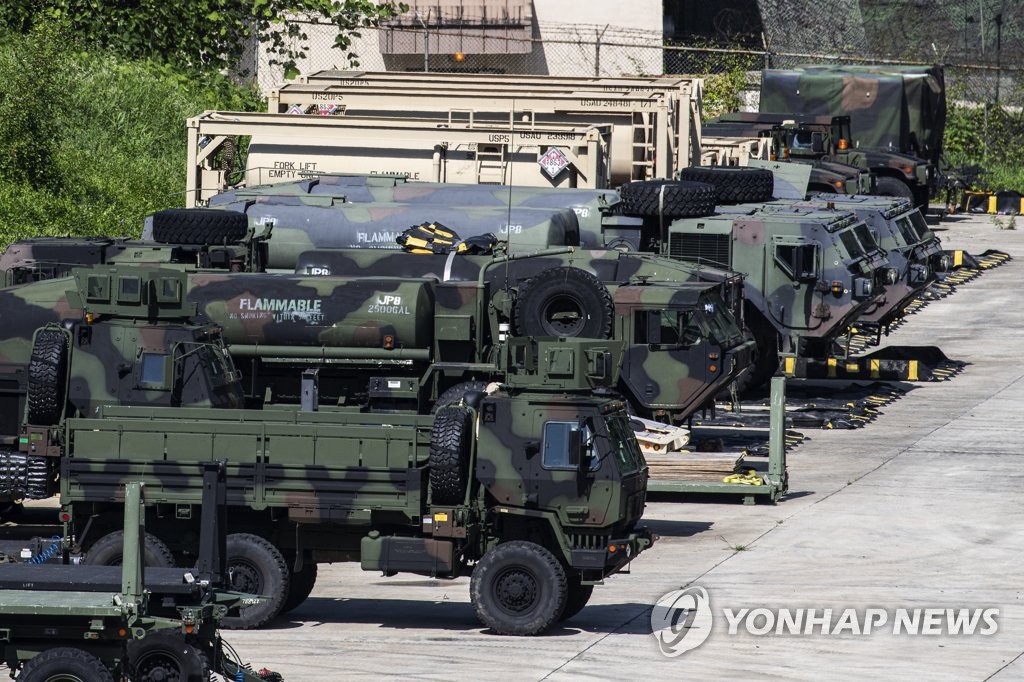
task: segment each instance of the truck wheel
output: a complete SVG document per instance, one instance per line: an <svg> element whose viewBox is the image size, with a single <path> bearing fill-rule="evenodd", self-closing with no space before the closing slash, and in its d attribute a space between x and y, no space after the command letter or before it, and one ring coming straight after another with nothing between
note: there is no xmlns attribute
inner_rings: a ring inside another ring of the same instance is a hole
<svg viewBox="0 0 1024 682"><path fill-rule="evenodd" d="M17 678L18 682L113 682L113 676L109 669L95 656L81 649L70 647L57 647L42 652L26 662Z"/></svg>
<svg viewBox="0 0 1024 682"><path fill-rule="evenodd" d="M290 572L280 551L264 538L252 534L239 533L227 535L226 543L227 564L231 579L232 590L268 597L268 601L241 608L238 615L225 617L221 626L230 629L250 629L260 627L270 622L281 610L289 592Z"/></svg>
<svg viewBox="0 0 1024 682"><path fill-rule="evenodd" d="M435 414L439 408L459 402L467 391L485 391L487 386L487 382L474 380L457 383L441 393L431 410L431 414Z"/></svg>
<svg viewBox="0 0 1024 682"><path fill-rule="evenodd" d="M521 285L515 308L515 326L518 334L524 336L580 337L606 339L611 335L613 316L613 304L607 289L595 276L581 269L572 267L558 267L543 272L529 279Z"/></svg>
<svg viewBox="0 0 1024 682"><path fill-rule="evenodd" d="M904 182L896 178L887 176L880 176L876 178L876 189L875 194L881 196L887 196L903 198L913 201L915 199L913 190Z"/></svg>
<svg viewBox="0 0 1024 682"><path fill-rule="evenodd" d="M567 595L565 607L562 614L557 622L568 620L579 613L588 603L592 595L594 589L594 585L582 585L579 576L568 578L567 583Z"/></svg>
<svg viewBox="0 0 1024 682"><path fill-rule="evenodd" d="M129 641L127 645L127 668L132 682L207 682L210 678L209 666L201 652L185 641L184 637L177 632L152 631L142 638Z"/></svg>
<svg viewBox="0 0 1024 682"><path fill-rule="evenodd" d="M567 582L564 569L552 553L543 547L527 541L512 541L498 545L484 555L474 568L471 580L471 598L477 617L483 624L501 634L523 636L536 635L546 630L564 613L567 599Z"/></svg>
<svg viewBox="0 0 1024 682"><path fill-rule="evenodd" d="M620 202L618 209L621 214L655 218L661 216L667 219L708 216L714 213L716 200L714 187L704 183L668 180L631 181L619 187Z"/></svg>
<svg viewBox="0 0 1024 682"><path fill-rule="evenodd" d="M309 562L304 564L302 571L292 573L290 577L290 584L287 598L285 600L280 612L281 614L289 612L301 605L309 596L314 588L317 576L317 564Z"/></svg>
<svg viewBox="0 0 1024 682"><path fill-rule="evenodd" d="M63 411L68 369L69 338L61 329L43 329L36 334L29 365L27 381L27 419L30 424L43 426L58 424Z"/></svg>
<svg viewBox="0 0 1024 682"><path fill-rule="evenodd" d="M82 562L87 565L110 566L118 566L123 564L123 555L124 535L123 531L115 531L104 536L90 546ZM163 541L147 532L144 537L144 561L146 567L174 567L175 561L172 552Z"/></svg>
<svg viewBox="0 0 1024 682"><path fill-rule="evenodd" d="M465 495L470 440L472 432L471 413L467 408L449 405L437 410L432 428L429 452L429 482L431 487L433 504L456 504L462 501Z"/></svg>
<svg viewBox="0 0 1024 682"><path fill-rule="evenodd" d="M710 184L715 187L717 202L721 204L756 202L772 200L774 192L774 177L770 170L757 168L717 166L691 167L682 169L679 173L680 179Z"/></svg>
<svg viewBox="0 0 1024 682"><path fill-rule="evenodd" d="M248 218L246 214L238 211L200 208L192 209L166 209L153 214L152 231L154 241L169 244L235 244L244 238L248 229Z"/></svg>

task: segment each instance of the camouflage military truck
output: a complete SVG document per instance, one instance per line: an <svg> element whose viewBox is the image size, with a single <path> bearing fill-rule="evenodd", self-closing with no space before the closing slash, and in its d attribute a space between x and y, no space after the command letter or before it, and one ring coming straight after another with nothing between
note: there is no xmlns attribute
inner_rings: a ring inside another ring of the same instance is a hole
<svg viewBox="0 0 1024 682"><path fill-rule="evenodd" d="M234 265L247 270L262 244L202 247L172 246L122 240L42 240L15 243L0 262L11 279L28 282L65 273L77 259L109 263L155 263L187 269L187 299L198 306L202 320L222 326L251 404L260 404L268 393L277 401L299 402L303 369L317 369L318 398L326 403L425 411L453 385L489 379L484 366L504 336L586 336L620 339L627 342L620 389L638 415L678 423L713 398L748 366L754 343L741 332L742 282L736 277L718 283L698 282L692 267L649 255L565 249L511 257L457 255L452 258L368 249L316 253L300 261L299 275L230 272ZM0 310L31 311L31 327L62 317L61 286L40 282L0 292ZM21 350L20 358L10 357L11 366L27 362L28 340L25 329L9 325L1 343ZM400 390L379 383L382 367L404 374ZM8 398L11 416L24 393L12 385ZM221 268L195 269L189 264L198 263Z"/></svg>
<svg viewBox="0 0 1024 682"><path fill-rule="evenodd" d="M67 413L92 414L103 404L224 407L242 407L243 397L232 361L227 353L218 327L188 322L196 307L187 301L187 279L181 270L151 269L147 271L75 269L71 277L38 282L19 289L2 289L4 330L0 346L0 420L1 498L9 500L46 498L54 494L60 459L27 450L26 437L22 423L52 425Z"/></svg>
<svg viewBox="0 0 1024 682"><path fill-rule="evenodd" d="M816 196L805 202L796 202L791 210L800 210L809 207L855 213L857 217L865 222L881 248L886 251L888 263L898 273L894 281L886 281L883 294L862 312L857 321L858 327L874 327L880 334L902 316L908 305L935 281L938 275L949 269L949 257L944 253L940 240L928 227L924 217L919 210L908 201L896 198L838 195ZM765 210L783 210L781 200L778 207L766 203Z"/></svg>
<svg viewBox="0 0 1024 682"><path fill-rule="evenodd" d="M916 156L889 149L878 149L865 146L855 146L850 129L851 117L846 115L818 116L802 113L736 113L722 115L721 121L785 123L793 120L793 125L786 125L788 155L794 159L820 159L842 163L869 171L875 176L876 194L911 199L920 207L927 208L928 201L940 188L940 175L936 165Z"/></svg>
<svg viewBox="0 0 1024 682"><path fill-rule="evenodd" d="M874 179L870 172L853 166L820 158L814 159L802 159L791 156L789 149L789 135L784 125L769 123L754 123L726 122L719 119L715 119L703 125L704 134L714 139L749 138L763 137L769 139L768 160L777 160L811 164L812 168L807 191L813 193L870 194L874 192Z"/></svg>
<svg viewBox="0 0 1024 682"><path fill-rule="evenodd" d="M388 246L386 238L375 242L349 234L344 219L330 213L330 207L342 205L363 215L385 212L400 230L429 220L451 227L464 237L490 232L506 237L515 248L531 249L538 246L581 245L587 248L613 248L637 251L649 250L659 235L649 227L652 219L669 219L705 215L714 211L715 199L713 188L697 183L656 181L627 183L616 190L548 188L515 188L508 186L410 182L399 176L324 175L311 179L228 191L210 198L209 206L245 212L252 226L274 224L275 238L290 244L279 247L271 243L271 249L287 249L288 253L271 259L270 267L292 267L294 261L282 265L304 244L307 248ZM579 232L537 229L514 218L516 211L524 211L542 221L544 210L560 217L567 208L575 213Z"/></svg>
<svg viewBox="0 0 1024 682"><path fill-rule="evenodd" d="M260 410L236 409L233 402L191 401L191 407L157 400L135 405L130 396L143 392L183 393L189 385L225 382L224 395L240 396L237 376L224 349L182 346L168 337L148 335L154 309L189 313L179 272L108 266L74 270L72 278L28 284L20 288L73 287L62 305L67 323L37 331L28 376L28 407L18 447L27 458L60 464L61 515L90 565L121 562L123 537L119 492L126 481L141 480L147 487L145 550L154 563L191 562L202 530L202 465L215 456L226 460L228 537L225 551L234 589L269 598L223 620L226 627L257 627L301 603L313 588L318 562L359 560L364 569L393 574L402 570L448 579L472 573L471 599L483 624L503 634L534 635L583 609L595 585L619 570L654 541L650 533L636 525L644 508L647 468L629 426L623 402L607 389L616 386L622 344L611 341L530 337L509 340L492 356L490 376L501 381L458 395L432 415L367 412L356 406L266 405ZM123 333L104 354L97 328L108 318L124 320ZM382 371L381 385L389 388L393 379ZM119 386L135 387L122 401Z"/></svg>
<svg viewBox="0 0 1024 682"><path fill-rule="evenodd" d="M36 557L26 563L0 563L0 627L6 635L0 641L0 660L24 682L68 680L83 682L108 682L129 678L135 682L178 680L182 682L206 682L214 672L232 680L282 682L281 675L262 670L260 675L230 657L216 627L232 608L262 600L261 596L226 591L225 536L220 520L223 502L223 463L209 463L203 468L202 549L196 568L144 568L144 485L129 481L119 493L124 499L124 528L133 530L122 535L119 547L124 567L53 564Z"/></svg>
<svg viewBox="0 0 1024 682"><path fill-rule="evenodd" d="M939 65L921 66L870 65L864 66L834 66L812 65L783 70L769 69L762 72L760 112L799 112L810 115L827 116L849 115L852 119L852 136L846 138L852 147L896 151L922 159L937 167L942 166L946 103L943 67Z"/></svg>
<svg viewBox="0 0 1024 682"><path fill-rule="evenodd" d="M744 273L746 310L744 320L758 342L758 356L752 370L740 380L742 388L760 385L777 369L779 351L806 357L829 356L832 344L896 276L867 226L853 214L811 209L785 212L750 209L744 212L673 221L667 228L666 254L674 258L696 262L708 262Z"/></svg>

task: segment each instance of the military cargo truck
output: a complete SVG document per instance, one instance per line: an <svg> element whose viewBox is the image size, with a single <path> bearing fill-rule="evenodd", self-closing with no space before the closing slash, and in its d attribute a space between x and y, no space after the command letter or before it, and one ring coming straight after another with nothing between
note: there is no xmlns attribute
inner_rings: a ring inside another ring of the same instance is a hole
<svg viewBox="0 0 1024 682"><path fill-rule="evenodd" d="M826 116L850 115L853 119L852 137L847 137L853 147L896 151L926 160L937 168L942 165L946 104L943 67L939 65L917 66L885 65L810 65L786 69L768 69L762 72L760 112L800 112L811 115Z"/></svg>
<svg viewBox="0 0 1024 682"><path fill-rule="evenodd" d="M40 562L38 556L25 563L0 563L0 625L5 635L0 642L0 659L20 681L48 681L109 682L129 678L135 682L178 680L182 682L206 682L214 672L229 679L250 682L284 680L279 674L261 670L261 676L229 656L216 628L221 620L241 604L261 601L261 596L228 591L224 549L225 532L220 521L224 500L223 463L207 463L202 471L203 519L200 557L195 569L145 568L144 485L130 481L123 486L124 528L120 549L123 567L77 566Z"/></svg>
<svg viewBox="0 0 1024 682"><path fill-rule="evenodd" d="M723 124L783 124L792 121L792 125L785 125L787 152L792 159L818 159L842 163L869 171L875 176L876 194L913 200L918 206L927 209L928 200L940 189L940 176L937 166L922 158L892 149L881 149L856 145L851 132L851 117L847 115L820 116L803 113L731 113L718 117Z"/></svg>
<svg viewBox="0 0 1024 682"><path fill-rule="evenodd" d="M54 493L59 459L27 452L21 446L23 420L30 424L55 424L66 414L92 414L103 404L223 407L242 407L244 400L233 361L226 351L219 327L189 321L197 309L187 299L187 279L182 271L156 268L147 270L75 270L71 277L38 282L21 289L3 289L4 338L0 343L0 443L0 496L7 500L47 498Z"/></svg>
<svg viewBox="0 0 1024 682"><path fill-rule="evenodd" d="M186 313L180 286L173 301L163 301L165 271L110 266L75 270L73 279L32 284L74 286L80 313L59 327L44 327L35 335L25 422L17 445L26 458L60 465L61 515L89 563L117 563L123 535L119 491L128 480L147 484L146 548L156 555L190 562L201 532L202 464L216 456L227 461L227 559L235 589L270 597L223 621L227 626L256 627L302 602L314 585L318 562L359 560L365 570L418 573L446 579L472 573L472 602L482 623L503 634L534 635L583 608L595 584L616 572L654 541L650 533L636 525L643 511L648 472L620 400L606 389L616 386L621 344L610 341L537 338L510 339L493 355L491 376L501 382L456 396L433 415L364 412L359 407L267 404L259 411L209 403L194 407L152 407L119 400L111 381L175 393L190 383L214 384L226 370L231 396L240 393L227 353L213 360L198 347L175 355L180 344L147 334L149 315L164 302ZM126 320L137 315L138 334L101 355L79 350L97 339L92 329L110 316ZM177 371L191 355L208 360Z"/></svg>
<svg viewBox="0 0 1024 682"><path fill-rule="evenodd" d="M324 403L425 411L448 389L463 382L487 380L492 355L504 336L584 336L620 339L627 343L619 389L638 415L676 424L709 401L748 366L754 343L739 328L743 285L738 277L718 283L698 282L691 267L650 255L558 249L521 256L434 256L369 249L318 253L301 261L300 275L230 272L231 262L246 270L247 255L260 252L259 245L210 247L165 246L121 240L43 240L14 244L1 264L21 282L65 273L76 260L94 259L109 263L160 263L188 270L184 285L188 302L198 306L200 319L222 327L251 405L261 403L269 393L276 402L299 402L303 369L317 369L317 394ZM40 282L0 292L0 310L20 311L34 325L74 315L62 300L63 284ZM12 349L10 368L23 372L29 347L25 329L10 324L0 341ZM25 393L12 385L6 399L11 416ZM381 383L385 369L401 377L400 389ZM193 269L196 262L223 266L219 269Z"/></svg>
<svg viewBox="0 0 1024 682"><path fill-rule="evenodd" d="M612 248L647 252L660 235L650 229L649 221L705 215L714 212L715 200L714 188L698 183L674 182L632 182L614 190L543 188L415 182L396 176L366 176L342 174L228 191L210 198L209 207L244 211L253 227L272 223L278 239L313 248L356 246L360 248L375 245L345 232L344 217L332 216L328 208L351 204L350 210L358 209L361 215L389 212L400 225L403 219L406 227L428 220L453 228L463 237L494 231L518 248L521 243L526 249L544 239L562 239L556 230L537 231L521 220L507 219L523 209L543 220L543 210L557 215L569 208L576 214L579 242L567 240L575 235L569 230L563 230L566 240L549 241L541 246L580 245L590 248ZM320 243L312 244L306 220L316 220ZM391 205L402 206L405 210L387 210ZM324 231L323 224L336 226L330 231ZM302 206L310 207L308 217Z"/></svg>
<svg viewBox="0 0 1024 682"><path fill-rule="evenodd" d="M812 169L807 191L812 193L872 194L874 190L874 180L870 171L846 164L821 158L800 158L790 153L790 140L792 135L788 130L790 124L729 122L720 118L704 124L705 140L705 150L712 144L707 140L716 139L746 139L750 138L763 139L766 144L766 152L757 159L787 161L812 164Z"/></svg>

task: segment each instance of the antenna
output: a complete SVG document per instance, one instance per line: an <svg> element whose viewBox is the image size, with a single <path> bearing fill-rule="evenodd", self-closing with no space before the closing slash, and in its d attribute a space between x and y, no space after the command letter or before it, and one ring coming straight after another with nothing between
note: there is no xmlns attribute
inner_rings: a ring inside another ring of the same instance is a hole
<svg viewBox="0 0 1024 682"><path fill-rule="evenodd" d="M514 98L511 101L510 127L509 155L506 161L506 167L508 170L508 194L506 224L506 233L507 237L504 285L507 295L509 288L509 259L511 256L511 243L512 237L511 216L513 184L513 170L515 165L514 160L510 162L515 152L515 142L514 138L515 130L516 102Z"/></svg>

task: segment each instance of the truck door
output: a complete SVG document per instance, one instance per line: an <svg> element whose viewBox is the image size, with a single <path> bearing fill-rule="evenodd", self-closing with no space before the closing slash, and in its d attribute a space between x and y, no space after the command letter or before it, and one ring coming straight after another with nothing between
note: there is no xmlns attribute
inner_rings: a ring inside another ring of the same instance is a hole
<svg viewBox="0 0 1024 682"><path fill-rule="evenodd" d="M693 309L666 307L661 309L634 310L633 343L628 346L623 359L622 376L631 398L647 409L676 409L687 406L708 380L706 339Z"/></svg>
<svg viewBox="0 0 1024 682"><path fill-rule="evenodd" d="M612 482L606 467L614 464L599 455L602 443L608 439L595 437L598 429L604 429L603 422L594 419L586 420L586 415L567 410L552 411L544 408L535 409L534 421L541 436L539 456L532 457L525 486L528 504L533 503L540 508L557 510L564 524L603 524L612 498L610 494ZM580 461L585 452L589 454L589 471L580 471Z"/></svg>

